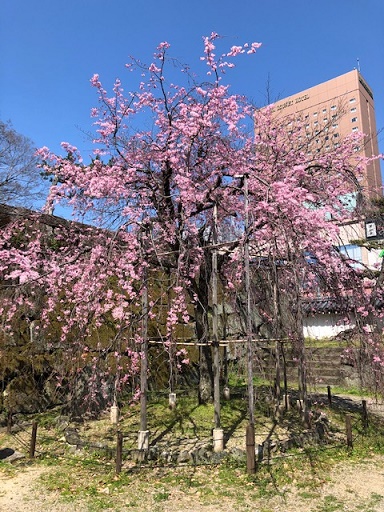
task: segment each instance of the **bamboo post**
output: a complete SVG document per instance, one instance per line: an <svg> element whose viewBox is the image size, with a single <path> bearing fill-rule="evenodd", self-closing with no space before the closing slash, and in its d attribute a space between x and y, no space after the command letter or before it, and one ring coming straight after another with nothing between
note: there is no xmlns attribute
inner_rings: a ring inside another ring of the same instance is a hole
<svg viewBox="0 0 384 512"><path fill-rule="evenodd" d="M116 474L120 474L122 467L122 457L123 439L123 435L119 430L117 433L117 439L116 458Z"/></svg>
<svg viewBox="0 0 384 512"><path fill-rule="evenodd" d="M331 386L328 385L327 387L328 403L331 408L332 406L332 401Z"/></svg>
<svg viewBox="0 0 384 512"><path fill-rule="evenodd" d="M346 428L347 446L348 448L352 449L353 447L352 430L351 417L350 415L346 415L345 420L346 424Z"/></svg>
<svg viewBox="0 0 384 512"><path fill-rule="evenodd" d="M32 426L32 430L30 446L29 457L31 459L33 459L35 455L36 442L37 434L37 422L35 421L33 421Z"/></svg>

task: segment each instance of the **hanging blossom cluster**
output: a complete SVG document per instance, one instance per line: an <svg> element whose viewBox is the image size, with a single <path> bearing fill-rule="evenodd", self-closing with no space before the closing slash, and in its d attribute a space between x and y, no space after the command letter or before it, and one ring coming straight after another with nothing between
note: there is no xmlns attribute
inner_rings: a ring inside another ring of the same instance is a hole
<svg viewBox="0 0 384 512"><path fill-rule="evenodd" d="M89 373L88 389L90 394L100 393L97 388L110 379L110 371L117 368L114 355L118 350L120 360L118 368L120 378L125 382L137 373L139 348L132 340L128 326L137 319L141 300L141 279L142 269L137 260L138 241L135 237L126 232L114 233L79 224L53 218L45 215L31 214L28 219L19 219L0 231L0 241L1 276L3 287L1 314L3 330L6 337L17 338L22 331L32 328L36 339L43 339L47 351L58 350L63 354L60 366L63 373L58 373L58 382L85 371ZM106 330L107 325L114 326Z"/></svg>

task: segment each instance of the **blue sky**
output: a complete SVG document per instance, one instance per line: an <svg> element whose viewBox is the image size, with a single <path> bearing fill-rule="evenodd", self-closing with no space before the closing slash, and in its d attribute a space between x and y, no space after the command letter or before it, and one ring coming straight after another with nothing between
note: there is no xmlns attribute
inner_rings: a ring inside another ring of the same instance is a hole
<svg viewBox="0 0 384 512"><path fill-rule="evenodd" d="M272 97L285 97L356 68L359 59L362 74L374 92L377 128L384 128L384 0L244 0L239 3L227 0L211 0L187 2L182 0L145 1L117 0L1 0L0 7L0 119L12 121L16 129L33 140L36 146L47 146L54 151L60 151L60 141L67 141L79 147L86 157L92 149L83 132L91 129L90 108L97 103L96 95L88 81L95 72L107 86L118 76L129 90L129 74L124 67L130 54L149 62L158 43L165 40L171 43L171 54L194 68L201 67L202 37L214 31L224 36L221 49L246 42L259 41L264 44L256 55L242 59L227 78L234 92L243 93L260 105L265 104L266 84L269 78ZM380 149L384 153L384 130L379 139Z"/></svg>

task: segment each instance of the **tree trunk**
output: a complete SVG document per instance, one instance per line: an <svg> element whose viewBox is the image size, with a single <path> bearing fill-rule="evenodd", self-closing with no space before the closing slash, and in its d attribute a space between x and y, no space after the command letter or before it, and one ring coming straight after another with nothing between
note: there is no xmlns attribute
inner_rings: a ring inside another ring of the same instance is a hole
<svg viewBox="0 0 384 512"><path fill-rule="evenodd" d="M213 379L212 364L212 360L211 347L207 345L208 346L201 346L199 353L199 404L205 404L212 401Z"/></svg>
<svg viewBox="0 0 384 512"><path fill-rule="evenodd" d="M213 370L211 346L208 344L209 340L209 330L207 309L209 304L203 305L199 302L196 307L195 316L196 330L197 338L199 343L208 343L199 347L199 404L209 403L212 399L213 385Z"/></svg>

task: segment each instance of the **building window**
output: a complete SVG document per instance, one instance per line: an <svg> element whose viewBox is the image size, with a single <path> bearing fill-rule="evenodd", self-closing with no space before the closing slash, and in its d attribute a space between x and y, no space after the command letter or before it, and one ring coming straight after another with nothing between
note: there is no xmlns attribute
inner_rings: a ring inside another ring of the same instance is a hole
<svg viewBox="0 0 384 512"><path fill-rule="evenodd" d="M313 115L315 117L317 117L318 113L316 112L314 112Z"/></svg>
<svg viewBox="0 0 384 512"><path fill-rule="evenodd" d="M318 121L315 121L314 124L314 126L317 126L318 125Z"/></svg>
<svg viewBox="0 0 384 512"><path fill-rule="evenodd" d="M338 128L338 124L336 123L332 125L332 128Z"/></svg>
<svg viewBox="0 0 384 512"><path fill-rule="evenodd" d="M327 110L325 108L322 110L323 114L327 112Z"/></svg>
<svg viewBox="0 0 384 512"><path fill-rule="evenodd" d="M335 138L336 138L340 135L338 133L334 133L333 136Z"/></svg>
<svg viewBox="0 0 384 512"><path fill-rule="evenodd" d="M356 99L354 98L352 98L348 101L351 103L357 102L356 101Z"/></svg>
<svg viewBox="0 0 384 512"><path fill-rule="evenodd" d="M360 247L356 245L348 244L349 245L344 245L339 247L339 249L340 253L344 255L348 260L351 260L351 266L355 268L362 268L360 264L358 264L362 262L362 254L361 247Z"/></svg>
<svg viewBox="0 0 384 512"><path fill-rule="evenodd" d="M336 110L336 105L332 105L331 108L331 110Z"/></svg>
<svg viewBox="0 0 384 512"><path fill-rule="evenodd" d="M358 131L358 127L353 127L352 130L352 132L357 132Z"/></svg>
<svg viewBox="0 0 384 512"><path fill-rule="evenodd" d="M325 123L329 121L328 120L325 116L325 118L323 118L323 122Z"/></svg>
<svg viewBox="0 0 384 512"><path fill-rule="evenodd" d="M357 117L353 117L351 120L352 123L357 122Z"/></svg>
<svg viewBox="0 0 384 512"><path fill-rule="evenodd" d="M357 108L356 110L356 107L354 107L350 109L350 111L351 113L356 112Z"/></svg>

